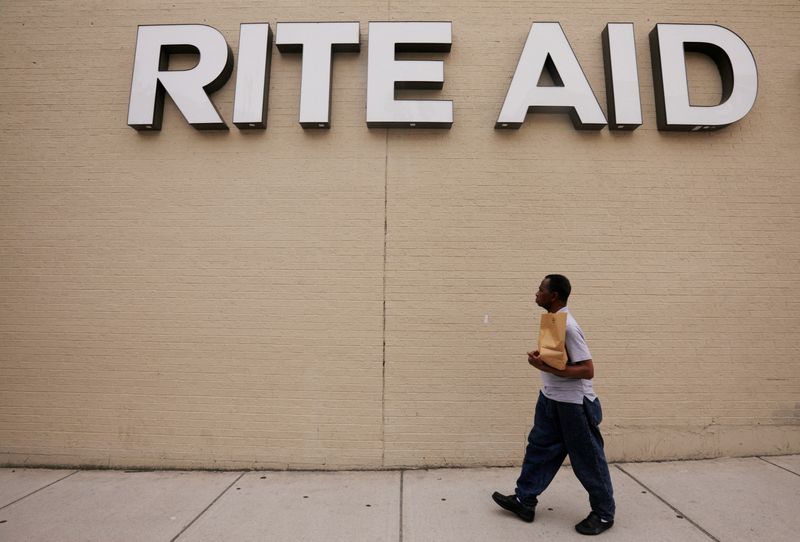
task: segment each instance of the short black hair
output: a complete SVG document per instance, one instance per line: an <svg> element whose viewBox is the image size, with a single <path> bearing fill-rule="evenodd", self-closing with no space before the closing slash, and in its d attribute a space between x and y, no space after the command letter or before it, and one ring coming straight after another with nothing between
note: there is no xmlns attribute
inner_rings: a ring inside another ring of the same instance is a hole
<svg viewBox="0 0 800 542"><path fill-rule="evenodd" d="M550 274L545 277L545 279L549 280L549 289L550 291L558 294L560 300L566 303L571 292L571 285L569 280L565 276L557 274Z"/></svg>

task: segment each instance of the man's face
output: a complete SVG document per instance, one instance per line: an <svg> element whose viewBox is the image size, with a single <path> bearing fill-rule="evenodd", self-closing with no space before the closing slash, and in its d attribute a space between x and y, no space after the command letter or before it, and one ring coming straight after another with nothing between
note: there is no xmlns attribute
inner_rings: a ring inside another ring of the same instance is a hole
<svg viewBox="0 0 800 542"><path fill-rule="evenodd" d="M540 284L539 288L536 293L535 297L535 301L537 305L543 308L548 309L552 303L554 299L555 294L552 293L549 288L549 279L544 279Z"/></svg>

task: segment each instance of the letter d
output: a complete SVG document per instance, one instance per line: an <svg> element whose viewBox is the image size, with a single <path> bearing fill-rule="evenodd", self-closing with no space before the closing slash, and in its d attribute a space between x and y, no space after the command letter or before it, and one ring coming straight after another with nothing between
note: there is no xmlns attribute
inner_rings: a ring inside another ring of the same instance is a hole
<svg viewBox="0 0 800 542"><path fill-rule="evenodd" d="M717 25L683 24L657 24L650 34L650 40L658 129L664 131L687 131L710 130L722 128L743 118L751 109L756 99L758 83L757 68L752 53L744 41L732 31ZM692 106L689 102L688 85L685 62L685 52L698 52L708 55L716 64L722 80L722 99L720 104L715 106Z"/></svg>

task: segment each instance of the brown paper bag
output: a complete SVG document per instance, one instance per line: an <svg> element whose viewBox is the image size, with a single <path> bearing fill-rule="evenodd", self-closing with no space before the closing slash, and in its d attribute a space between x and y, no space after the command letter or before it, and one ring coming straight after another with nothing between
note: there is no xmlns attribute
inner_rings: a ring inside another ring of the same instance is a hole
<svg viewBox="0 0 800 542"><path fill-rule="evenodd" d="M540 358L548 365L554 368L561 370L565 369L568 357L565 344L567 315L566 311L557 313L546 313L541 315L538 349L540 353Z"/></svg>

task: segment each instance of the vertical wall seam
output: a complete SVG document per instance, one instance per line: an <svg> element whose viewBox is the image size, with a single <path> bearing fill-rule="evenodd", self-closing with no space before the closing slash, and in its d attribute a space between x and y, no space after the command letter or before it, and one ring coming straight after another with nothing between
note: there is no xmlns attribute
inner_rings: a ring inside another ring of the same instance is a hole
<svg viewBox="0 0 800 542"><path fill-rule="evenodd" d="M387 128L385 132L384 175L384 227L383 250L383 261L382 280L383 284L382 299L382 379L381 406L381 440L382 450L381 467L386 468L385 454L386 452L386 428L385 405L386 379L386 287L387 253L388 217L388 153L389 131ZM391 17L391 0L387 0L387 22Z"/></svg>
<svg viewBox="0 0 800 542"><path fill-rule="evenodd" d="M386 468L386 240L389 229L389 130L387 127L385 144L383 150L383 278L383 344L381 356L381 467ZM392 16L392 0L386 0L386 21L390 20Z"/></svg>
<svg viewBox="0 0 800 542"><path fill-rule="evenodd" d="M383 261L382 280L383 284L382 293L382 380L381 407L381 430L382 452L381 466L386 467L385 456L386 447L385 434L386 423L385 412L386 370L386 284L387 262L388 208L388 129L386 131L385 152L384 191L384 228L383 251Z"/></svg>

